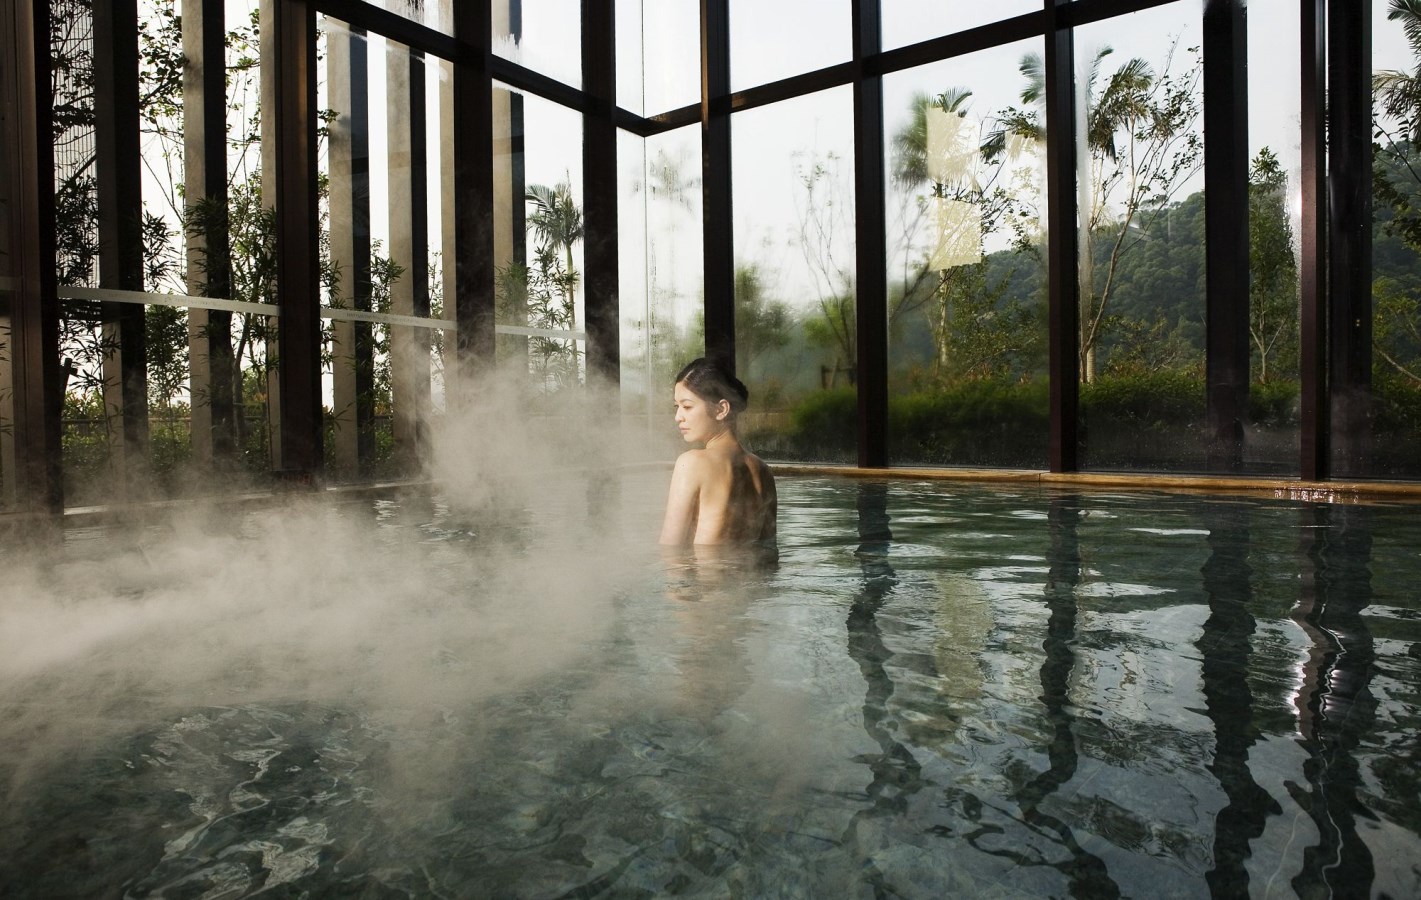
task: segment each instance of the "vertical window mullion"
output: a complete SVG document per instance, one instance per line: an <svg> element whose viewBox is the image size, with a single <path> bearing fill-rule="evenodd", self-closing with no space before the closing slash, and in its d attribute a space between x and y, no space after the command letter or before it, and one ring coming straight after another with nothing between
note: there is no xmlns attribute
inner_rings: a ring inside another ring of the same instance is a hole
<svg viewBox="0 0 1421 900"><path fill-rule="evenodd" d="M1326 142L1324 107L1326 92L1326 0L1302 0L1300 54L1301 80L1300 367L1301 389L1300 418L1301 477L1306 480L1325 480L1330 470L1328 383L1326 367L1327 345L1327 223L1326 208L1327 186Z"/></svg>
<svg viewBox="0 0 1421 900"><path fill-rule="evenodd" d="M1049 24L1045 40L1045 119L1047 155L1048 251L1048 315L1050 431L1049 467L1052 472L1072 472L1078 469L1079 439L1079 278L1077 204L1077 134L1073 31L1062 16L1071 0L1044 0Z"/></svg>
<svg viewBox="0 0 1421 900"><path fill-rule="evenodd" d="M701 100L705 345L707 354L721 359L732 368L735 360L734 283L732 198L729 45L729 17L728 0L701 0L701 44L702 96Z"/></svg>
<svg viewBox="0 0 1421 900"><path fill-rule="evenodd" d="M1237 472L1242 466L1249 397L1249 229L1247 37L1245 12L1241 0L1207 0L1203 16L1205 175L1206 330L1206 409L1209 469L1218 472Z"/></svg>
<svg viewBox="0 0 1421 900"><path fill-rule="evenodd" d="M888 463L887 439L888 367L886 215L884 201L885 174L882 77L875 64L881 49L881 19L880 0L854 0L853 12L855 221L856 237L856 321L857 453L860 467L885 467Z"/></svg>

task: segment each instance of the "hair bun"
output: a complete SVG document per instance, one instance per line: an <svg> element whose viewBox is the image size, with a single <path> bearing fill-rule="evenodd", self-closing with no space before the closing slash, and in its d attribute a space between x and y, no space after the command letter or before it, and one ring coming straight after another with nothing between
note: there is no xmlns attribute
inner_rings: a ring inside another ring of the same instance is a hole
<svg viewBox="0 0 1421 900"><path fill-rule="evenodd" d="M675 382L684 384L695 394L714 403L723 400L729 403L733 411L738 412L744 409L748 403L749 392L744 383L734 376L723 362L715 358L700 357L687 364L676 376Z"/></svg>

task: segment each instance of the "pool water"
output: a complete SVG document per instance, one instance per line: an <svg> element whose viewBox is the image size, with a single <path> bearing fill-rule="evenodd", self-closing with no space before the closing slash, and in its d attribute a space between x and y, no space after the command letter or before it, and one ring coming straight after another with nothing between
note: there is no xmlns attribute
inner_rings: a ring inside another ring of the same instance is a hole
<svg viewBox="0 0 1421 900"><path fill-rule="evenodd" d="M470 511L437 496L407 496L126 530L77 529L8 583L0 602L0 736L0 896L822 897L1421 896L1421 518L1413 507L805 477L781 479L779 559L659 553L653 544L664 474L629 476L619 490L554 490L528 510Z"/></svg>

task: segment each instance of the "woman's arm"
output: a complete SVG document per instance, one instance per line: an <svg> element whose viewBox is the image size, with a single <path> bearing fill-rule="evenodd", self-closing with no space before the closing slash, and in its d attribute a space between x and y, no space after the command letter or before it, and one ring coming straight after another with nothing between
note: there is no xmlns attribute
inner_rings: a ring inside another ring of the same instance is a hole
<svg viewBox="0 0 1421 900"><path fill-rule="evenodd" d="M691 450L683 453L678 459L674 467L660 541L661 545L683 545L691 543L696 529L700 487L696 464L699 451Z"/></svg>

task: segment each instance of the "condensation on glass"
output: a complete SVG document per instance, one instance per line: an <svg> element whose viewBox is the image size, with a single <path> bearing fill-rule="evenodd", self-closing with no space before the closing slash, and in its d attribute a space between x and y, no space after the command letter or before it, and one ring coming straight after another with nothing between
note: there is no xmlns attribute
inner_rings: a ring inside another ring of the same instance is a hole
<svg viewBox="0 0 1421 900"><path fill-rule="evenodd" d="M669 410L674 376L685 363L704 353L702 307L704 291L702 199L700 186L701 152L699 127L693 126L644 139L622 132L618 143L622 162L619 175L621 366L622 410L637 431L648 439L637 444L664 460L680 445Z"/></svg>
<svg viewBox="0 0 1421 900"><path fill-rule="evenodd" d="M493 50L496 55L574 87L582 86L581 31L581 0L545 0L535 3L525 3L520 0L493 0L490 4Z"/></svg>
<svg viewBox="0 0 1421 900"><path fill-rule="evenodd" d="M616 4L617 100L619 106L641 115L651 116L698 103L700 98L700 0L635 0Z"/></svg>
<svg viewBox="0 0 1421 900"><path fill-rule="evenodd" d="M753 449L775 458L844 462L856 460L856 370L857 355L852 89L846 86L735 114L732 123L734 138L732 159L736 370L752 392L745 436Z"/></svg>

